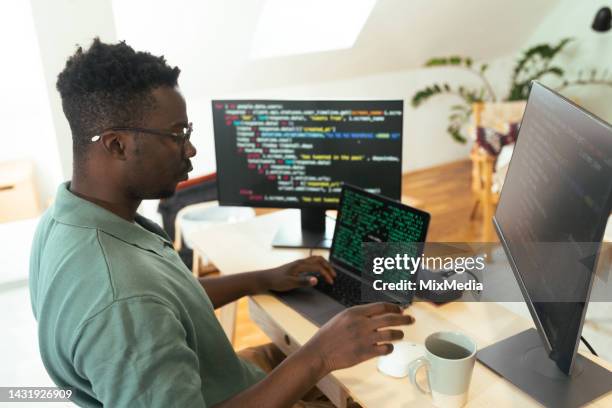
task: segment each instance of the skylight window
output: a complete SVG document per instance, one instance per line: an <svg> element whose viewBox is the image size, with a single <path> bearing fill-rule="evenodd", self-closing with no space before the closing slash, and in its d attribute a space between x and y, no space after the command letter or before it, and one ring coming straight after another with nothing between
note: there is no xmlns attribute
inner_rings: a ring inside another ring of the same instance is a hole
<svg viewBox="0 0 612 408"><path fill-rule="evenodd" d="M285 56L351 48L355 42L376 3L376 0L266 0L256 28L251 50L251 58L263 58Z"/></svg>

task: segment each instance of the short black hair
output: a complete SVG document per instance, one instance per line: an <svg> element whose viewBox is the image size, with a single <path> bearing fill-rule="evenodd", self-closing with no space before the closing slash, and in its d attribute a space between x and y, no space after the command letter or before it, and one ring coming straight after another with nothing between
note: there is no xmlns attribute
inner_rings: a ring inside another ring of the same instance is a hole
<svg viewBox="0 0 612 408"><path fill-rule="evenodd" d="M63 110L72 131L74 161L78 164L86 157L86 153L91 137L107 128L115 126L140 126L146 111L154 106L154 100L150 91L161 86L176 87L180 68L169 66L163 56L155 56L147 52L137 52L123 41L113 44L104 43L96 37L89 49L85 51L79 45L74 55L67 60L65 68L58 76L56 87L61 96Z"/></svg>

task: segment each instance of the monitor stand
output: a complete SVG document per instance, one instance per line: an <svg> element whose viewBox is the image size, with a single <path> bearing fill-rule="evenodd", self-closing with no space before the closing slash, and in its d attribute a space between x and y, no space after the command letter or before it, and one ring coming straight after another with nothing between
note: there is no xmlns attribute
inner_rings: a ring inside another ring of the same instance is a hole
<svg viewBox="0 0 612 408"><path fill-rule="evenodd" d="M332 218L326 218L325 209L313 208L308 208L299 210L300 216L280 227L273 241L272 246L279 248L314 248L327 249L331 247L335 222Z"/></svg>
<svg viewBox="0 0 612 408"><path fill-rule="evenodd" d="M572 408L582 406L595 399L612 391L612 373L589 359L577 353L572 374L569 376L560 371L555 362L549 358L536 330L532 328L480 350L477 354L478 360L492 370L506 379L546 407Z"/></svg>

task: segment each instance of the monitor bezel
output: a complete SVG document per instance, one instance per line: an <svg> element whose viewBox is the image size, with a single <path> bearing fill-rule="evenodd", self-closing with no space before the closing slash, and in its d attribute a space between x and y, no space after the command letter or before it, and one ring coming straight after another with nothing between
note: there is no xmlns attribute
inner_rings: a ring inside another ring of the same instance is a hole
<svg viewBox="0 0 612 408"><path fill-rule="evenodd" d="M283 102L312 102L316 103L321 102L393 102L401 104L402 117L402 128L400 134L400 171L396 186L399 193L397 200L401 200L402 192L403 161L404 139L404 116L405 112L403 99L244 99L239 98L235 99L211 99L212 116L213 138L215 145L215 156L217 180L217 200L219 205L260 208L285 208L306 209L310 208L330 210L340 208L340 200L337 204L319 203L312 203L308 204L304 203L297 204L288 203L285 205L277 203L250 202L246 199L245 202L238 202L230 200L223 200L221 192L221 184L219 181L222 176L222 171L218 161L219 153L219 145L216 141L216 137L214 115L214 109L215 103L246 102L258 103Z"/></svg>
<svg viewBox="0 0 612 408"><path fill-rule="evenodd" d="M509 248L501 226L497 218L497 209L492 221L505 253L529 311L545 349L549 355L552 353L553 349L533 302L514 259ZM569 364L567 370L562 367L557 359L553 359L562 371L569 375L573 369L580 340L595 275L595 271L593 269L588 283L588 287L580 315L580 321ZM526 113L533 92L547 92L557 97L579 111L607 128L612 132L612 126L600 118L577 105L575 103L537 81L532 81L530 85L530 91L525 110ZM605 231L607 218L602 216L599 229L595 235L600 238L598 240L601 244ZM524 118L524 113L519 128L519 132L517 136L517 144L519 143L522 126ZM599 249L594 260L594 265L598 265ZM498 202L501 202L504 193L502 188ZM608 199L608 206L612 205L612 195ZM512 164L513 158L511 158L508 169Z"/></svg>

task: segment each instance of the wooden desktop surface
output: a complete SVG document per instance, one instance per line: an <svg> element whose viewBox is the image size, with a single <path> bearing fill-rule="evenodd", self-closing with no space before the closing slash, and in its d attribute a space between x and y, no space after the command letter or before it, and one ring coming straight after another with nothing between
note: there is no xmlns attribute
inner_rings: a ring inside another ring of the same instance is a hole
<svg viewBox="0 0 612 408"><path fill-rule="evenodd" d="M275 249L270 246L278 226L298 220L298 210L282 210L258 217L242 223L214 226L193 236L194 250L206 255L224 275L273 267L307 256L310 251L303 249ZM494 303L453 303L442 306L436 306L421 302L416 302L406 311L416 318L415 324L405 328L405 339L422 344L426 336L435 331L448 330L461 331L473 337L481 348L533 326L531 322ZM319 386L336 405L343 406L347 395L366 407L391 407L430 406L431 402L428 397L421 395L407 380L390 378L377 371L375 358L348 369L336 371L323 379ZM272 296L260 295L251 298L249 306L252 318L277 345L286 352L290 352L306 342L317 330L316 326ZM494 407L539 406L535 401L508 382L477 362L475 367L470 390L468 407ZM593 402L590 407L612 407L612 393ZM581 351L587 357L611 370L612 365ZM235 306L230 306L225 318L235 313ZM325 254L325 250L314 253Z"/></svg>

